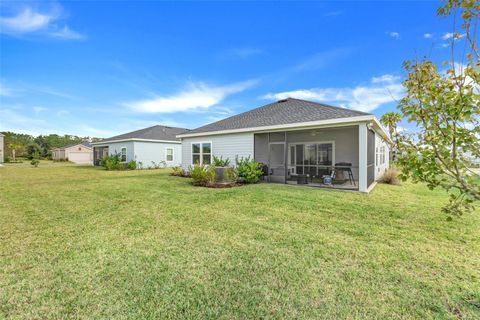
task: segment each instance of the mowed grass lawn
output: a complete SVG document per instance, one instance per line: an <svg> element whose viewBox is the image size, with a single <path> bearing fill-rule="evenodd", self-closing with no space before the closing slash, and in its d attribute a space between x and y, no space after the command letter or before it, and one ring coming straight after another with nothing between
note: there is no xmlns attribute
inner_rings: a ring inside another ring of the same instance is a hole
<svg viewBox="0 0 480 320"><path fill-rule="evenodd" d="M189 179L168 176L169 170L109 172L97 168L42 163L38 169L26 164L0 167L0 318L27 319L101 318L168 319L244 319L248 318L397 319L480 319L480 213L476 212L449 222L439 210L448 198L442 191L430 191L423 185L405 184L401 186L378 185L370 195L292 186L260 184L229 189L209 189L191 186Z"/></svg>

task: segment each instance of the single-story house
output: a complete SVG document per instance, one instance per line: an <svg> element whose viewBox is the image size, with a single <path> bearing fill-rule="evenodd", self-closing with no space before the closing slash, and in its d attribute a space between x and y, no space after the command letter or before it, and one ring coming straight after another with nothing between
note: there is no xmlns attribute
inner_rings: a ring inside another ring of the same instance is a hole
<svg viewBox="0 0 480 320"><path fill-rule="evenodd" d="M105 156L118 154L121 158L122 162L136 161L138 167L146 168L150 167L165 166L170 167L175 166L179 166L182 162L181 142L177 135L187 132L188 129L158 125L104 139L98 142L92 143L94 147L94 164L98 166L101 162L101 159Z"/></svg>
<svg viewBox="0 0 480 320"><path fill-rule="evenodd" d="M77 164L88 165L93 165L93 149L89 141L82 141L84 142L71 144L66 146L52 149L52 159L58 161L63 160L72 162Z"/></svg>
<svg viewBox="0 0 480 320"><path fill-rule="evenodd" d="M3 150L5 150L4 141L4 136L1 132L0 135L0 163L3 163L4 161L4 160L5 154L4 156L5 151Z"/></svg>
<svg viewBox="0 0 480 320"><path fill-rule="evenodd" d="M389 145L391 141L386 131L373 114L298 99L288 98L179 134L182 144L182 167L186 168L195 163L208 164L212 162L213 156L227 158L235 165L235 158L250 157L263 164L265 179L270 182L324 186L368 192L372 189L376 181L389 166Z"/></svg>

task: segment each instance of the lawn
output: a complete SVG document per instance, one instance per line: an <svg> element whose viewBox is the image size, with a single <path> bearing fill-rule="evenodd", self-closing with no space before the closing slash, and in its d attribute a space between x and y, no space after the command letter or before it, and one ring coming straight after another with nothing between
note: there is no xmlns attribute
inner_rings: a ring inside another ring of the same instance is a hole
<svg viewBox="0 0 480 320"><path fill-rule="evenodd" d="M405 184L401 186L378 185L370 195L293 186L260 184L229 189L210 189L190 186L189 179L168 176L168 170L109 172L97 168L42 163L38 169L26 164L7 165L0 169L0 318L25 319L102 318L162 319L167 318L203 319L290 318L357 319L480 319L480 211L448 221L440 209L448 198L442 191L430 191L423 185Z"/></svg>

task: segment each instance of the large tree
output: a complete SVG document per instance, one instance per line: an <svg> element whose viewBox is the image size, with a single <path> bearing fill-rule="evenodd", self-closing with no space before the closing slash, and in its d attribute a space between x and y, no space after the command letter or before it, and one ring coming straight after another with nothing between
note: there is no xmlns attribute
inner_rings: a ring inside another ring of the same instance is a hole
<svg viewBox="0 0 480 320"><path fill-rule="evenodd" d="M450 35L451 57L438 68L429 58L405 62L404 67L407 73L407 79L403 82L406 92L405 96L400 102L399 109L403 118L416 125L418 131L412 136L401 140L399 163L404 179L409 178L416 182L426 182L431 189L439 187L446 189L450 195L450 203L443 208L445 212L458 215L473 208L473 202L480 199L480 177L469 170L469 157L480 157L480 93L479 89L480 71L479 55L476 44L476 29L479 17L480 3L472 0L451 0L444 3L438 10L438 15L450 17L453 22L453 30ZM457 26L458 19L462 23ZM457 52L456 47L462 48Z"/></svg>

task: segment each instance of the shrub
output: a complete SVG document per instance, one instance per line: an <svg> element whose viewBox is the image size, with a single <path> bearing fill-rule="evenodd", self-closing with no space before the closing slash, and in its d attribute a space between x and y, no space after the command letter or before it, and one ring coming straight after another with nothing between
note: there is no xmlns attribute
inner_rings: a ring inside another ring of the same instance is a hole
<svg viewBox="0 0 480 320"><path fill-rule="evenodd" d="M213 183L215 179L215 167L213 166L206 167L206 166L198 164L196 164L192 167L191 165L189 168L189 175L193 180L193 184L199 186L205 186L209 183Z"/></svg>
<svg viewBox="0 0 480 320"><path fill-rule="evenodd" d="M135 170L137 167L137 162L134 160L132 160L128 162L127 165L127 169L130 170Z"/></svg>
<svg viewBox="0 0 480 320"><path fill-rule="evenodd" d="M388 168L383 175L379 180L379 182L387 184L396 185L400 185L399 175L400 173L398 169L394 168Z"/></svg>
<svg viewBox="0 0 480 320"><path fill-rule="evenodd" d="M234 168L233 167L229 167L225 169L224 174L224 179L226 182L233 183L237 181L237 176Z"/></svg>
<svg viewBox="0 0 480 320"><path fill-rule="evenodd" d="M12 160L10 156L5 156L4 161L6 163L10 163Z"/></svg>
<svg viewBox="0 0 480 320"><path fill-rule="evenodd" d="M256 183L259 181L262 174L261 165L253 159L250 159L250 157L244 158L240 158L236 157L236 163L237 165L235 171L236 175L238 178L239 182L249 183Z"/></svg>
<svg viewBox="0 0 480 320"><path fill-rule="evenodd" d="M38 167L39 163L40 163L39 159L35 158L34 157L31 161L31 166L32 164L35 168Z"/></svg>
<svg viewBox="0 0 480 320"><path fill-rule="evenodd" d="M101 159L101 165L107 170L123 170L125 167L123 163L121 161L120 154L116 154L107 156Z"/></svg>
<svg viewBox="0 0 480 320"><path fill-rule="evenodd" d="M180 166L174 166L176 167L172 167L172 172L169 174L173 176L185 177L186 175L186 173L184 169Z"/></svg>
<svg viewBox="0 0 480 320"><path fill-rule="evenodd" d="M230 161L227 157L224 161L222 155L220 158L213 156L213 165L217 167L228 167L230 163Z"/></svg>

